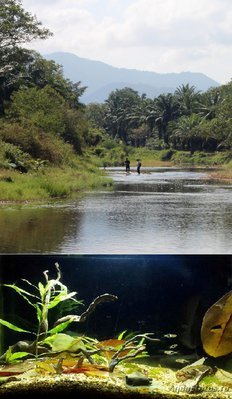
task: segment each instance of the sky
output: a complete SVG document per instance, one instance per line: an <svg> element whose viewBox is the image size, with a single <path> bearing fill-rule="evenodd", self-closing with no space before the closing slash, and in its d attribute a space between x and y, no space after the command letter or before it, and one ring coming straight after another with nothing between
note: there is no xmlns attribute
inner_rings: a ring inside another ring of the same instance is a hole
<svg viewBox="0 0 232 399"><path fill-rule="evenodd" d="M203 73L222 84L230 82L232 75L232 0L226 0L21 0L24 9L37 17L44 27L49 28L53 33L53 37L43 40L37 40L30 43L30 47L44 55L59 51L73 53L80 57L104 62L113 66L162 73L177 73L186 71Z"/></svg>

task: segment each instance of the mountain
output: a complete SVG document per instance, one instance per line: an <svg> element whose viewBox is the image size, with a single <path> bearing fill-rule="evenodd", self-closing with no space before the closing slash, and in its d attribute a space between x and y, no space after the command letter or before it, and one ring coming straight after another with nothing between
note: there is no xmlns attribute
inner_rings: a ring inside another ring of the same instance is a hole
<svg viewBox="0 0 232 399"><path fill-rule="evenodd" d="M177 87L183 84L188 84L191 86L195 86L197 90L204 91L210 88L219 86L220 84L202 73L185 72L177 73L164 73L164 74L153 72L136 70L136 69L117 68L102 62L81 58L74 54L65 52L55 52L45 56L46 59L55 61L63 67L64 76L74 82L81 81L81 86L87 86L87 89L81 98L83 103L98 102L104 102L112 90L128 87L137 90L140 94L145 93L148 97L153 98L165 93L174 92Z"/></svg>

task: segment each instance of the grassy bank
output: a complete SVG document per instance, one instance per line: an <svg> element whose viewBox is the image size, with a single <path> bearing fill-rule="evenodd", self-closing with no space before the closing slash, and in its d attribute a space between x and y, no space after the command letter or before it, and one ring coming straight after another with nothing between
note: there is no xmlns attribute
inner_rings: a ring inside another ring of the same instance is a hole
<svg viewBox="0 0 232 399"><path fill-rule="evenodd" d="M171 149L161 150L151 150L147 148L140 148L120 146L114 146L116 147L105 149L101 148L99 152L96 148L91 154L98 166L123 166L126 156L130 159L132 168L136 166L136 160L140 159L142 163L142 167L158 167L173 166L197 168L213 168L214 172L210 172L210 178L217 180L225 180L232 184L232 153L229 151L210 153L202 152L196 152L192 153L188 151L179 151Z"/></svg>
<svg viewBox="0 0 232 399"><path fill-rule="evenodd" d="M228 183L232 184L232 161L228 162L230 163L224 165L218 170L214 171L210 173L210 177L215 180L228 182Z"/></svg>
<svg viewBox="0 0 232 399"><path fill-rule="evenodd" d="M71 168L60 168L56 167L48 168L35 172L24 174L11 170L0 170L0 201L44 201L56 198L72 198L87 190L91 190L112 184L111 183L110 179L106 178L102 172L97 168L87 169L83 166L77 169Z"/></svg>
<svg viewBox="0 0 232 399"><path fill-rule="evenodd" d="M125 158L128 157L131 162L131 166L136 166L136 160L139 159L142 161L142 166L169 166L173 165L188 166L204 166L215 167L224 165L228 165L228 169L232 168L230 161L232 161L232 152L228 151L210 153L197 151L193 153L189 151L180 151L172 149L158 150L153 150L142 147L134 147L114 144L111 148L96 147L88 152L90 156L95 161L98 166L120 166L124 165Z"/></svg>

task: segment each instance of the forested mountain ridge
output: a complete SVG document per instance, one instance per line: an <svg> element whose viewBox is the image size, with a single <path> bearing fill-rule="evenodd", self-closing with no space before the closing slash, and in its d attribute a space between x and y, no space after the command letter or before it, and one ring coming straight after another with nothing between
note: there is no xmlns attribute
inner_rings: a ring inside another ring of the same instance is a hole
<svg viewBox="0 0 232 399"><path fill-rule="evenodd" d="M197 90L205 91L212 87L216 87L220 84L202 73L187 72L175 73L160 73L123 68L117 68L102 62L83 58L71 53L65 52L54 52L43 57L49 60L53 60L63 67L64 76L74 82L80 80L84 86L88 86L82 97L82 101L86 104L92 102L104 102L107 98L111 91L125 87L130 87L135 90L137 90L140 94L145 93L150 98L154 98L161 94L173 93L177 87L183 84L187 84L195 86Z"/></svg>

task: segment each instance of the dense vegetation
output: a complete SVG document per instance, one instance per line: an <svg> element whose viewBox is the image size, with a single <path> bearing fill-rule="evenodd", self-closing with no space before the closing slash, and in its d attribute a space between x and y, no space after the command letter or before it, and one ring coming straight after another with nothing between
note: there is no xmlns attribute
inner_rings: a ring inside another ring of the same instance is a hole
<svg viewBox="0 0 232 399"><path fill-rule="evenodd" d="M45 39L52 35L36 18L22 8L20 0L0 0L0 179L6 197L1 199L45 197L66 196L89 185L94 187L104 181L96 166L117 165L122 164L126 155L131 154L134 158L139 153L150 159L170 160L176 157L176 161L186 160L186 153L191 156L196 152L214 153L221 162L226 162L231 159L232 139L232 83L200 93L193 87L185 84L177 88L174 94L167 94L151 99L130 88L113 91L103 105L95 103L84 106L80 101L85 89L80 82L72 82L64 77L61 66L52 61L45 60L39 53L26 49L22 45L36 39ZM22 188L25 181L24 174L30 179L30 186L37 185L37 193L29 194ZM7 183L15 183L13 191ZM223 157L218 157L218 152L223 152ZM94 174L98 180L89 179ZM199 162L204 157L198 156Z"/></svg>
<svg viewBox="0 0 232 399"><path fill-rule="evenodd" d="M19 0L0 0L0 164L1 198L5 200L18 199L29 199L66 196L87 187L95 187L105 182L102 175L85 154L85 150L88 145L89 127L80 98L85 89L80 82L74 83L64 78L61 66L52 61L47 61L39 54L34 51L23 48L22 45L36 39L45 39L51 34L47 29L43 28L36 18L24 10Z"/></svg>
<svg viewBox="0 0 232 399"><path fill-rule="evenodd" d="M147 98L145 94L141 95L136 91L130 88L126 88L112 92L104 104L89 104L87 107L87 113L88 117L97 127L105 130L112 138L134 147L144 147L154 150L161 150L168 149L170 158L174 150L187 151L193 154L196 151L212 152L227 151L230 159L232 146L232 82L228 84L217 88L213 88L204 93L197 91L195 87L187 85L183 85L177 88L174 94L163 94L153 99Z"/></svg>

